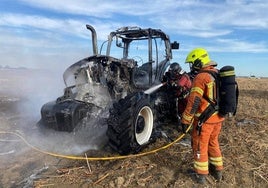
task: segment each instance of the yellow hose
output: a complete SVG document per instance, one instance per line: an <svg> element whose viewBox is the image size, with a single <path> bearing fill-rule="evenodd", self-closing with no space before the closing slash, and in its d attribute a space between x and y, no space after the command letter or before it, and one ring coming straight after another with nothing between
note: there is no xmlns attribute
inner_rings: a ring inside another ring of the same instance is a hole
<svg viewBox="0 0 268 188"><path fill-rule="evenodd" d="M17 133L13 132L0 131L0 134L9 134L14 135L18 137L27 145L31 148L39 152L52 156L61 158L77 160L89 160L94 161L114 160L130 158L139 157L151 154L153 154L159 151L166 149L182 139L185 135L186 134L183 134L179 135L177 139L166 145L156 149L149 151L136 154L126 155L122 155L106 157L85 157L79 156L65 155L44 151L32 145L21 135ZM191 126L189 126L186 131L187 132L190 130Z"/></svg>

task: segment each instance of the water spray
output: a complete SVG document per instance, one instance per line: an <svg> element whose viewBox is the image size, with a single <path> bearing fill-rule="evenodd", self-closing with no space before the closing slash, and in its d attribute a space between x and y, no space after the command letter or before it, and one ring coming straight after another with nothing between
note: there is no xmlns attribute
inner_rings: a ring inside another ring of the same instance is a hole
<svg viewBox="0 0 268 188"><path fill-rule="evenodd" d="M161 83L150 88L144 91L145 94L150 94L156 91L160 88L166 84L166 81L165 83Z"/></svg>

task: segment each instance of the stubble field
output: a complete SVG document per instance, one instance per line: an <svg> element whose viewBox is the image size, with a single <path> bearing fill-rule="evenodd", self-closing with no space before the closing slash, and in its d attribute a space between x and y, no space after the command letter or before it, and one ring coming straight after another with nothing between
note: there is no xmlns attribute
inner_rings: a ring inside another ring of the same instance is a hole
<svg viewBox="0 0 268 188"><path fill-rule="evenodd" d="M6 71L1 70L0 80L1 84L0 95L0 119L1 123L0 132L0 187L124 187L238 187L268 187L268 139L267 135L268 113L268 79L242 78L237 78L240 91L238 110L236 115L233 119L225 120L220 138L220 143L224 159L224 180L217 184L213 177L208 175L206 185L200 186L194 182L189 171L192 166L192 155L188 134L184 139L161 151L148 155L116 160L74 160L51 156L31 148L27 143L32 144L41 150L63 152L58 148L65 149L61 145L71 140L77 141L71 135L50 133L49 138L55 134L57 143L49 143L50 138L44 142L40 136L35 124L39 117L39 107L45 100L37 100L40 98L44 99L45 94L41 92L45 85L37 84L39 88L31 87L36 84L29 81L29 75L35 74L23 70L22 72ZM101 150L92 150L79 154L83 157L114 155L106 145ZM171 141L163 137L144 150L145 152L167 144ZM171 125L168 132L170 137L174 139L180 134ZM43 81L52 78L47 76L45 72L39 73L38 78ZM28 83L27 87L21 84L23 80ZM46 85L51 90L55 89L50 85ZM33 101L32 92L36 92ZM21 139L15 134L22 135Z"/></svg>

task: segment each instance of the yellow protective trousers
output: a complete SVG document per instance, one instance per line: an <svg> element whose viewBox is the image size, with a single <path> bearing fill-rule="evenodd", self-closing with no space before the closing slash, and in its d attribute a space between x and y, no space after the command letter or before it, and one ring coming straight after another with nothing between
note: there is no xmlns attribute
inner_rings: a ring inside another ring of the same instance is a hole
<svg viewBox="0 0 268 188"><path fill-rule="evenodd" d="M192 146L194 157L194 169L196 173L201 174L208 174L209 172L209 163L215 167L219 171L223 169L223 165L222 156L218 140L222 124L222 122L212 123L203 123L200 135L198 135L198 131L196 129L197 123L195 120L192 135Z"/></svg>

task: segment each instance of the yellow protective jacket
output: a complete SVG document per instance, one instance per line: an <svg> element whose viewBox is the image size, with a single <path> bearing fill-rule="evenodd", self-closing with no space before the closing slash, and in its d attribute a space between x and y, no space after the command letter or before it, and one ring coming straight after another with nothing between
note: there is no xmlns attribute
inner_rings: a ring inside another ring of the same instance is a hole
<svg viewBox="0 0 268 188"><path fill-rule="evenodd" d="M212 101L215 101L216 97L216 89L214 79L214 77L210 74L206 72L201 72L204 71L212 71L216 72L219 71L212 66L207 66L209 67L202 68L199 74L197 74L193 81L193 83L188 100L186 108L182 115L182 118L181 123L185 124L189 124L193 121L193 117L196 121L202 113L207 107L210 103L204 98L208 98ZM220 122L224 120L224 118L219 115L217 110L206 122L207 123L215 123Z"/></svg>

